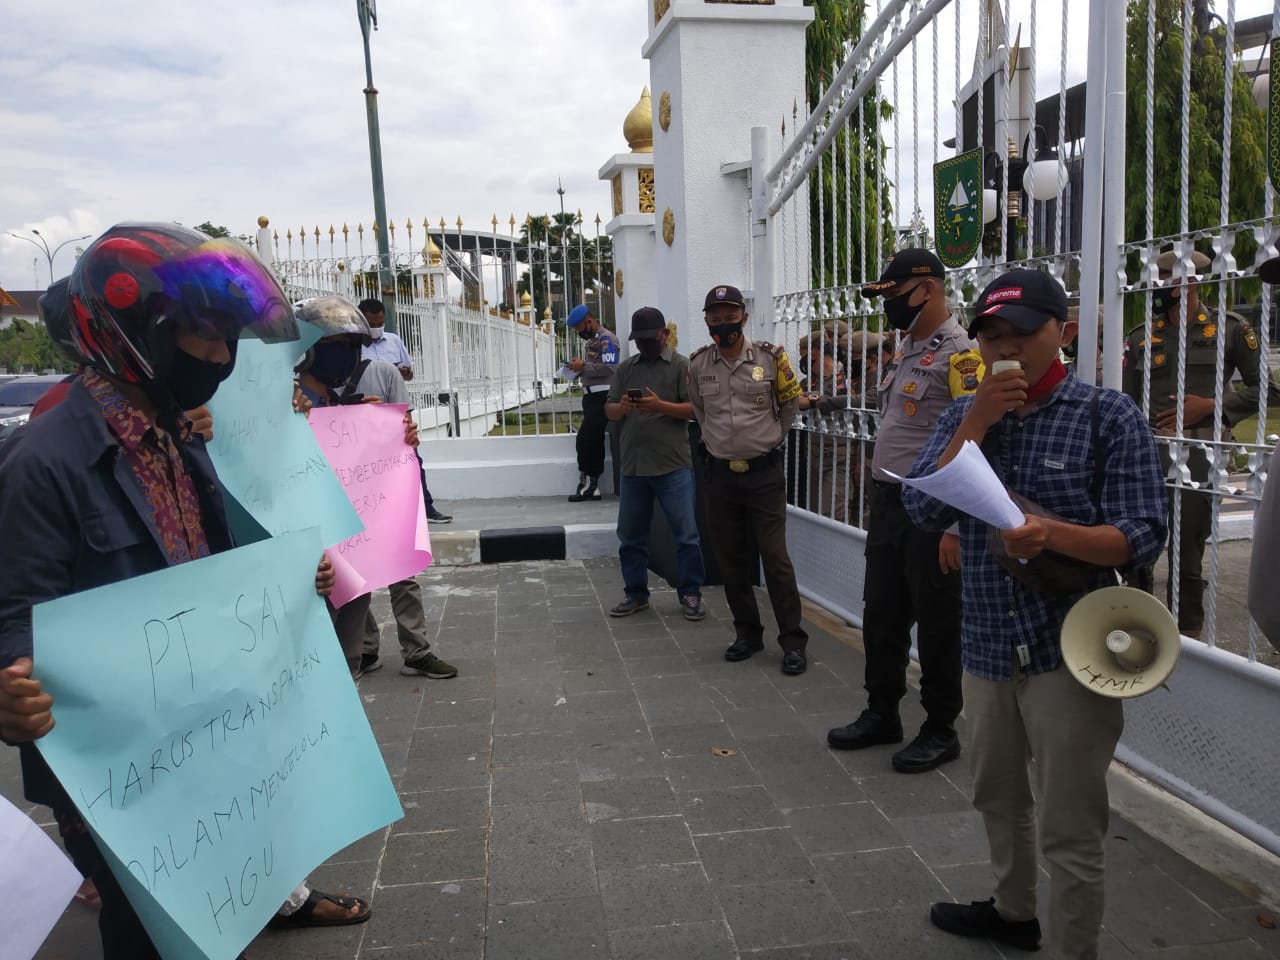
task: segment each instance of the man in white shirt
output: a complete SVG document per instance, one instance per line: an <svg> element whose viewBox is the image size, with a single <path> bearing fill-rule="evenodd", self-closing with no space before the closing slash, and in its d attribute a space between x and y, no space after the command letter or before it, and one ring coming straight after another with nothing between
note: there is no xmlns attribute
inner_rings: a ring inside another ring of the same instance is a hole
<svg viewBox="0 0 1280 960"><path fill-rule="evenodd" d="M373 339L371 344L363 348L363 358L388 362L397 367L404 380L411 380L413 372L411 358L402 340L394 333L385 331L385 307L381 300L369 298L360 302L359 309L368 321Z"/></svg>

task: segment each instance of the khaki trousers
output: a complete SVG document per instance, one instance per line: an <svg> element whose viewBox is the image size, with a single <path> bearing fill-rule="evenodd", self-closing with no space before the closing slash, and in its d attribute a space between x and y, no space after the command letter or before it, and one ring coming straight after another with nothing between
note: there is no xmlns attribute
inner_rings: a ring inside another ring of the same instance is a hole
<svg viewBox="0 0 1280 960"><path fill-rule="evenodd" d="M426 637L427 629L420 586L415 578L389 584L389 591L403 660L407 664L419 663L425 659L431 645ZM381 628L370 607L363 622L362 654L377 656L380 650Z"/></svg>
<svg viewBox="0 0 1280 960"><path fill-rule="evenodd" d="M962 687L970 741L968 752L974 780L974 807L983 815L996 883L994 904L1003 918L1015 922L1036 917L1037 870L1036 837L1038 818L1040 848L1050 866L1049 943L1057 960L1096 960L1104 905L1104 843L1109 821L1109 803L1105 776L1123 728L1123 702L1094 694L1075 681L1064 667L1050 673L1029 676L1017 671L1011 681L989 681L964 672ZM1038 811L1031 780L1034 769Z"/></svg>

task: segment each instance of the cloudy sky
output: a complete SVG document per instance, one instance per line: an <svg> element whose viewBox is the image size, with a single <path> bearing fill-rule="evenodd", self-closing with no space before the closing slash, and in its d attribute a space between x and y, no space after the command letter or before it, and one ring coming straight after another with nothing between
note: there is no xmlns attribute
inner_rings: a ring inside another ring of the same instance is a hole
<svg viewBox="0 0 1280 960"><path fill-rule="evenodd" d="M5 54L0 60L0 127L5 133L3 173L0 177L0 233L40 231L53 245L125 219L212 221L238 233L251 232L260 213L283 231L372 221L361 41L353 0L224 0L219 4L137 0L43 0L5 5ZM487 230L490 219L558 209L557 178L563 178L566 208L608 219L608 191L595 172L610 155L627 150L620 124L650 77L639 50L647 34L647 0L480 0L447 4L432 0L380 0L380 30L373 35L374 77L378 88L389 212L396 223L463 219L464 225ZM956 31L960 34L962 81L970 75L976 31L976 0L953 4L939 23L940 128L943 140L955 131L950 109ZM50 272L42 250L0 234L0 286L20 290L46 284ZM1062 0L1038 0L1039 95L1057 86ZM1072 2L1069 83L1083 77L1085 1ZM921 110L921 206L928 211L928 167L933 161L932 113ZM911 130L908 70L900 76L901 135ZM923 85L932 73L932 38L927 30L918 49ZM1030 0L1017 0L1012 19L1028 41ZM1271 10L1271 0L1238 0L1238 18ZM910 191L915 159L903 152L900 184ZM75 242L57 256L55 275L69 271ZM914 199L903 196L898 206L908 212Z"/></svg>

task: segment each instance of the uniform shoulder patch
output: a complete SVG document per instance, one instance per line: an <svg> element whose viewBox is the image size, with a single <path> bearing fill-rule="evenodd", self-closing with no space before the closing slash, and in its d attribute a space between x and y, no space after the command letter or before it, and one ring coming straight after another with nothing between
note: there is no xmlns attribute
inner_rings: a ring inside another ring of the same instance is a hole
<svg viewBox="0 0 1280 960"><path fill-rule="evenodd" d="M777 347L775 353L771 350L775 358L775 389L779 403L785 403L793 399L801 393L802 388L788 358L783 348Z"/></svg>
<svg viewBox="0 0 1280 960"><path fill-rule="evenodd" d="M973 394L986 370L979 353L973 349L968 349L952 354L949 359L948 381L952 398Z"/></svg>
<svg viewBox="0 0 1280 960"><path fill-rule="evenodd" d="M1247 346L1252 350L1259 350L1259 344L1258 337L1252 327L1245 322L1241 322L1240 326L1243 332L1243 338Z"/></svg>

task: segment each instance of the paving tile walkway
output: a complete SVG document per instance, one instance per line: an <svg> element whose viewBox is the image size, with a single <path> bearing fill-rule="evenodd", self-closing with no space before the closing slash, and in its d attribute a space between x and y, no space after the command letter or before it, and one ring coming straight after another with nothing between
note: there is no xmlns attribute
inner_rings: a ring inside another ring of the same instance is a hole
<svg viewBox="0 0 1280 960"><path fill-rule="evenodd" d="M673 591L656 590L652 609L622 620L604 614L621 597L616 564L606 560L431 569L421 579L437 653L462 668L459 679L402 678L385 595L374 602L383 621L386 668L361 680L360 695L405 807L405 819L346 848L311 875L317 887L372 896L375 916L361 927L262 935L249 950L251 958L467 960L730 960L959 960L1023 955L937 933L927 922L927 905L934 899L983 897L990 887L983 830L967 799L968 773L963 760L919 777L891 773L888 748L840 755L824 747L825 730L852 718L861 704L862 655L823 631L814 628L808 673L782 677L776 647L740 665L721 659L732 633L721 591L708 591L709 618L700 624L682 620ZM1264 908L1117 817L1108 843L1108 902L1103 959L1230 960L1280 956L1280 933L1256 924ZM92 916L74 903L39 957L81 960L100 957ZM0 793L18 797L13 750L0 757ZM903 721L917 726L920 708L908 703Z"/></svg>

